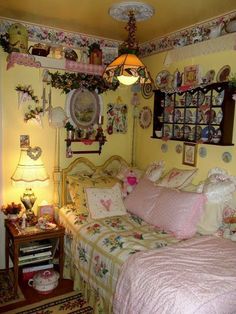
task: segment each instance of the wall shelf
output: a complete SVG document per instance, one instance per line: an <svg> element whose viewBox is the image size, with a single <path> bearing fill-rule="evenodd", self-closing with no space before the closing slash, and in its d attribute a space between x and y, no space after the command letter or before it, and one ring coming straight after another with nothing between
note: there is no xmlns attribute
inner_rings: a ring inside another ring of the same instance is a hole
<svg viewBox="0 0 236 314"><path fill-rule="evenodd" d="M80 63L73 61L65 59L58 59L27 54L13 52L8 55L7 60L7 70L11 68L16 64L21 65L38 68L47 68L59 70L63 70L73 72L78 72L93 75L103 76L102 75L105 67L103 65L99 65Z"/></svg>
<svg viewBox="0 0 236 314"><path fill-rule="evenodd" d="M96 153L100 155L102 150L102 146L105 144L106 140L106 139L104 136L103 138L99 140L83 139L65 139L66 143L66 157L68 158L73 157L73 154L94 154ZM98 150L72 150L71 148L71 144L73 143L81 143L86 145L90 145L96 143L100 144Z"/></svg>

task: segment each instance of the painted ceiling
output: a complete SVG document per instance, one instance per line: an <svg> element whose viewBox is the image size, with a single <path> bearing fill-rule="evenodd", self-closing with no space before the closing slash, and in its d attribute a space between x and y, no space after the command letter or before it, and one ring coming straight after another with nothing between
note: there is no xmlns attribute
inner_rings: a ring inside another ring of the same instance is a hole
<svg viewBox="0 0 236 314"><path fill-rule="evenodd" d="M119 40L125 40L127 34L124 28L127 22L118 21L111 17L108 13L110 7L116 3L120 3L122 1L102 0L39 0L41 1L25 0L21 1L17 0L0 0L0 16L6 18L28 22L63 29L69 31L104 37ZM224 14L236 10L236 0L149 0L143 1L153 7L155 11L154 15L148 20L138 22L136 35L137 39L140 43L156 38L175 31ZM136 3L141 1L135 1Z"/></svg>

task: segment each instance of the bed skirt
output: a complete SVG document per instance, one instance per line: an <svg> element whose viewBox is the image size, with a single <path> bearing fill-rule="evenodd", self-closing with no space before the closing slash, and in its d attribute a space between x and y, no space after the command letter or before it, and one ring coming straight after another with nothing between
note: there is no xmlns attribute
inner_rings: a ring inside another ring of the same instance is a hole
<svg viewBox="0 0 236 314"><path fill-rule="evenodd" d="M79 269L77 269L73 262L72 258L65 254L63 278L66 279L70 279L74 281L73 289L75 290L79 290L83 295L87 302L92 308L93 306L93 313L96 314L108 314L112 313L112 305L105 301L104 298L99 295L99 293L90 286L89 283L85 282L80 274L80 273Z"/></svg>

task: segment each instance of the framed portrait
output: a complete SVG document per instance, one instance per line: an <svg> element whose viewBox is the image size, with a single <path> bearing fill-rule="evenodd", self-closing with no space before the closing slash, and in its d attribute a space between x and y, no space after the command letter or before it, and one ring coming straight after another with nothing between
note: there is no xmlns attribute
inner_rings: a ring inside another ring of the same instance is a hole
<svg viewBox="0 0 236 314"><path fill-rule="evenodd" d="M20 135L20 148L28 148L30 145L30 139L29 135Z"/></svg>
<svg viewBox="0 0 236 314"><path fill-rule="evenodd" d="M54 220L54 209L53 205L42 205L38 206L38 217L43 217L47 218L48 221L53 222Z"/></svg>
<svg viewBox="0 0 236 314"><path fill-rule="evenodd" d="M70 91L67 96L65 109L71 123L74 127L86 129L94 125L95 124L99 123L102 112L102 102L101 98L97 93L93 91L88 91L90 90L82 88Z"/></svg>
<svg viewBox="0 0 236 314"><path fill-rule="evenodd" d="M196 155L197 149L197 145L195 143L191 143L185 142L183 148L183 164L196 167L196 163L197 153Z"/></svg>
<svg viewBox="0 0 236 314"><path fill-rule="evenodd" d="M199 84L200 78L200 70L199 65L193 65L189 66L186 66L184 69L184 85L190 86L194 86Z"/></svg>

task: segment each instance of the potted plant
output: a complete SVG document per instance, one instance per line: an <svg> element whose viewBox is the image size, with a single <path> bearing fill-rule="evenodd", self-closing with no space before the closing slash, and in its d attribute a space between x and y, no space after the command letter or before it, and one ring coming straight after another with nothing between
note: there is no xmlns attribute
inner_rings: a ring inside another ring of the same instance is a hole
<svg viewBox="0 0 236 314"><path fill-rule="evenodd" d="M1 211L6 215L7 215L10 220L16 220L18 219L18 215L20 212L22 208L22 206L19 202L19 204L15 204L13 201L11 204L7 204L7 206L3 205L1 208Z"/></svg>
<svg viewBox="0 0 236 314"><path fill-rule="evenodd" d="M71 140L75 139L74 138L75 129L73 125L68 121L65 125L65 127L67 131L67 139Z"/></svg>

